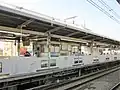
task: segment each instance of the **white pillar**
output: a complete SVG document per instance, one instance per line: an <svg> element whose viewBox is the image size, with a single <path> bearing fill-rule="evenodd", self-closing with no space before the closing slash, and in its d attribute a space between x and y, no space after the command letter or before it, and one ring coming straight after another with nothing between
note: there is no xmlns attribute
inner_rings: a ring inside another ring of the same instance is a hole
<svg viewBox="0 0 120 90"><path fill-rule="evenodd" d="M79 52L81 55L81 46L83 45L79 44Z"/></svg>
<svg viewBox="0 0 120 90"><path fill-rule="evenodd" d="M47 42L48 54L48 66L50 69L50 56L51 58L50 53L50 46L51 38L50 40L51 36L50 38L50 32L48 32L47 35Z"/></svg>
<svg viewBox="0 0 120 90"><path fill-rule="evenodd" d="M79 76L81 76L81 69L79 69Z"/></svg>
<svg viewBox="0 0 120 90"><path fill-rule="evenodd" d="M17 48L18 56L20 55L20 37L18 40Z"/></svg>
<svg viewBox="0 0 120 90"><path fill-rule="evenodd" d="M90 48L90 52L92 56L93 53L93 41L91 41Z"/></svg>

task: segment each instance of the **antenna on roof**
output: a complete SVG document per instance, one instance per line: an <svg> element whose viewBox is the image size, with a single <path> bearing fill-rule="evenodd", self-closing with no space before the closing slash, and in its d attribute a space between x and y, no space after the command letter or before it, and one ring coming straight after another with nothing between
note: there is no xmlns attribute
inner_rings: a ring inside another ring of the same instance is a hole
<svg viewBox="0 0 120 90"><path fill-rule="evenodd" d="M82 27L86 28L86 24L84 19L84 26Z"/></svg>
<svg viewBox="0 0 120 90"><path fill-rule="evenodd" d="M73 19L73 25L75 23L74 19L79 16L74 16L64 19L64 21L65 23L67 19L68 20Z"/></svg>

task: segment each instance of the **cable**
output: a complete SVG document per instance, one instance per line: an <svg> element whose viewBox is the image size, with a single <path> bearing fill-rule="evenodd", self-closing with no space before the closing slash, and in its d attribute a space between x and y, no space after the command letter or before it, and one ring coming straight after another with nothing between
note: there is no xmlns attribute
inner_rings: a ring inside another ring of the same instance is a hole
<svg viewBox="0 0 120 90"><path fill-rule="evenodd" d="M97 0L104 6L117 17L120 19L120 15L119 15L107 4L106 3L106 2L102 0Z"/></svg>
<svg viewBox="0 0 120 90"><path fill-rule="evenodd" d="M117 22L119 25L120 23L120 21L118 20L113 16L101 7L92 0L87 0L87 1L99 10L105 14L113 20Z"/></svg>

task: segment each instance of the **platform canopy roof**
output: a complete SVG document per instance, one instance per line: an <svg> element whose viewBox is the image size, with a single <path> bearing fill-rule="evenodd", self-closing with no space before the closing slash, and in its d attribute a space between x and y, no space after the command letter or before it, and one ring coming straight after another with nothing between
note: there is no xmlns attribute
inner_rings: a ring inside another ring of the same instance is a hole
<svg viewBox="0 0 120 90"><path fill-rule="evenodd" d="M81 42L86 41L94 41L102 43L112 44L115 45L119 45L120 43L119 41L108 38L109 37L102 36L92 32L93 31L83 28L85 29L81 29L80 26L77 26L73 24L68 24L65 22L55 18L51 17L38 13L37 13L33 11L27 10L21 7L14 7L13 9L13 6L9 7L2 5L0 5L0 28L1 32L0 36L1 36L0 38L8 38L9 40L9 37L14 39L15 38L21 34L12 34L12 32L20 33L22 31L22 32L25 36L26 35L30 34L30 38L31 37L35 35L43 36L46 35L47 32L49 32L51 33L51 37L59 38L63 39L67 39L72 38L73 40L74 41L81 40ZM8 32L9 30L9 33L6 34L6 30ZM22 28L22 30L20 29Z"/></svg>

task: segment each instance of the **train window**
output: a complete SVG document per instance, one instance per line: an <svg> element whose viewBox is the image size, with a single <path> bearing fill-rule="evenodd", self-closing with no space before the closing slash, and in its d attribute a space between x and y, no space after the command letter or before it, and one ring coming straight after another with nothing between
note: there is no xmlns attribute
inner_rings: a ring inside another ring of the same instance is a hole
<svg viewBox="0 0 120 90"><path fill-rule="evenodd" d="M59 53L53 52L51 52L51 57L58 57L59 55Z"/></svg>
<svg viewBox="0 0 120 90"><path fill-rule="evenodd" d="M48 66L48 60L42 60L41 63L41 68L49 67Z"/></svg>
<svg viewBox="0 0 120 90"><path fill-rule="evenodd" d="M82 60L79 60L79 63L82 63Z"/></svg>
<svg viewBox="0 0 120 90"><path fill-rule="evenodd" d="M2 71L2 62L0 62L0 74Z"/></svg>
<svg viewBox="0 0 120 90"><path fill-rule="evenodd" d="M117 60L117 57L114 57L114 60Z"/></svg>
<svg viewBox="0 0 120 90"><path fill-rule="evenodd" d="M56 66L56 60L51 60L50 62L50 66Z"/></svg>
<svg viewBox="0 0 120 90"><path fill-rule="evenodd" d="M93 61L97 62L98 61L100 60L98 59L93 59Z"/></svg>
<svg viewBox="0 0 120 90"><path fill-rule="evenodd" d="M50 63L50 66L56 66L56 63Z"/></svg>
<svg viewBox="0 0 120 90"><path fill-rule="evenodd" d="M106 60L109 60L109 57L107 57Z"/></svg>
<svg viewBox="0 0 120 90"><path fill-rule="evenodd" d="M77 62L79 61L74 61L75 64L79 63Z"/></svg>
<svg viewBox="0 0 120 90"><path fill-rule="evenodd" d="M65 53L60 53L61 56L67 56L68 54L64 52Z"/></svg>
<svg viewBox="0 0 120 90"><path fill-rule="evenodd" d="M48 66L46 62L45 64L41 64L41 68L49 67Z"/></svg>
<svg viewBox="0 0 120 90"><path fill-rule="evenodd" d="M52 52L56 52L57 54L60 50L59 44L51 44L50 52L51 51Z"/></svg>
<svg viewBox="0 0 120 90"><path fill-rule="evenodd" d="M78 52L78 46L72 46L72 53Z"/></svg>

